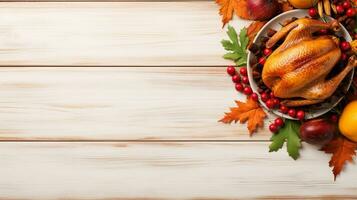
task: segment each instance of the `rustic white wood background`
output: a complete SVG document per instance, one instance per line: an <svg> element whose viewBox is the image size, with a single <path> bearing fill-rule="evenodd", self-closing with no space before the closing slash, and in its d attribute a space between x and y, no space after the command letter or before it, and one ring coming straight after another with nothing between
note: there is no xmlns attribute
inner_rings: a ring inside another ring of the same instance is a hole
<svg viewBox="0 0 357 200"><path fill-rule="evenodd" d="M329 156L304 143L301 160L293 161L284 150L277 153L268 153L270 133L265 129L250 139L244 126L219 124L217 121L228 108L234 105L233 100L245 98L235 92L229 79L225 74L225 66L230 63L220 58L224 52L218 41L227 36L222 29L217 5L212 1L154 1L46 2L0 2L0 99L0 199L240 199L254 198L263 199L295 199L299 198L352 199L357 198L357 166L350 165L335 183L328 164ZM237 19L231 23L238 29L246 26L249 22Z"/></svg>

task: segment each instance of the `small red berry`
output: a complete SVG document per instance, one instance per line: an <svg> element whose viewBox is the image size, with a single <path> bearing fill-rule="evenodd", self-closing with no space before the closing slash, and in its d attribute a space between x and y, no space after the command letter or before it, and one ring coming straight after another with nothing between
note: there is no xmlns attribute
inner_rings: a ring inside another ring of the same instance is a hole
<svg viewBox="0 0 357 200"><path fill-rule="evenodd" d="M327 29L323 29L318 32L322 35L326 35L328 32L328 30Z"/></svg>
<svg viewBox="0 0 357 200"><path fill-rule="evenodd" d="M357 39L357 33L354 34L354 39Z"/></svg>
<svg viewBox="0 0 357 200"><path fill-rule="evenodd" d="M349 43L350 42L344 41L340 43L340 48L344 51L348 51L351 47Z"/></svg>
<svg viewBox="0 0 357 200"><path fill-rule="evenodd" d="M242 78L242 82L245 84L249 84L249 78L247 76L243 76Z"/></svg>
<svg viewBox="0 0 357 200"><path fill-rule="evenodd" d="M237 83L236 85L235 83L235 89L240 92L242 92L244 88L242 84L241 83Z"/></svg>
<svg viewBox="0 0 357 200"><path fill-rule="evenodd" d="M251 97L254 101L258 101L258 97L257 93L253 93L251 96Z"/></svg>
<svg viewBox="0 0 357 200"><path fill-rule="evenodd" d="M241 77L240 76L236 74L237 75L232 76L232 82L237 83L239 83L241 81Z"/></svg>
<svg viewBox="0 0 357 200"><path fill-rule="evenodd" d="M235 67L233 66L228 66L227 68L227 72L230 76L234 76L236 72Z"/></svg>
<svg viewBox="0 0 357 200"><path fill-rule="evenodd" d="M271 98L275 98L274 93L272 91L269 93L270 97Z"/></svg>
<svg viewBox="0 0 357 200"><path fill-rule="evenodd" d="M249 86L246 86L246 88L245 86L243 90L244 94L249 95L251 95L253 91L252 90Z"/></svg>
<svg viewBox="0 0 357 200"><path fill-rule="evenodd" d="M345 12L343 11L345 11L343 6L341 5L337 5L336 8L337 13L341 14Z"/></svg>
<svg viewBox="0 0 357 200"><path fill-rule="evenodd" d="M259 58L258 62L260 65L264 65L266 61L267 60L263 57Z"/></svg>
<svg viewBox="0 0 357 200"><path fill-rule="evenodd" d="M265 103L268 108L270 109L274 108L274 104L272 99L268 99Z"/></svg>
<svg viewBox="0 0 357 200"><path fill-rule="evenodd" d="M283 119L279 117L280 118L276 118L274 121L274 123L277 127L281 127L285 124L284 123Z"/></svg>
<svg viewBox="0 0 357 200"><path fill-rule="evenodd" d="M291 117L295 118L296 117L296 113L295 109L289 109L288 111L288 115Z"/></svg>
<svg viewBox="0 0 357 200"><path fill-rule="evenodd" d="M263 51L263 53L264 55L269 56L272 52L273 51L269 48L265 48Z"/></svg>
<svg viewBox="0 0 357 200"><path fill-rule="evenodd" d="M318 12L315 8L310 8L308 11L309 15L314 18L315 17L317 16Z"/></svg>
<svg viewBox="0 0 357 200"><path fill-rule="evenodd" d="M280 111L285 114L288 113L289 110L288 107L287 107L283 105L280 106Z"/></svg>
<svg viewBox="0 0 357 200"><path fill-rule="evenodd" d="M343 2L342 5L345 9L347 9L351 7L351 5L349 1L347 0Z"/></svg>
<svg viewBox="0 0 357 200"><path fill-rule="evenodd" d="M332 122L337 123L338 121L338 116L336 115L331 115L330 119L331 119Z"/></svg>
<svg viewBox="0 0 357 200"><path fill-rule="evenodd" d="M242 76L247 76L247 68L245 67L241 67L239 71Z"/></svg>
<svg viewBox="0 0 357 200"><path fill-rule="evenodd" d="M275 98L273 98L273 102L274 106L275 107L279 106L280 102L279 99Z"/></svg>
<svg viewBox="0 0 357 200"><path fill-rule="evenodd" d="M278 127L274 124L270 124L269 126L269 130L274 133L276 133L278 131Z"/></svg>
<svg viewBox="0 0 357 200"><path fill-rule="evenodd" d="M341 56L341 60L345 61L346 59L347 61L347 55L344 53L342 53Z"/></svg>
<svg viewBox="0 0 357 200"><path fill-rule="evenodd" d="M258 90L259 94L263 94L264 92L264 90L260 88L258 88Z"/></svg>
<svg viewBox="0 0 357 200"><path fill-rule="evenodd" d="M268 94L264 92L264 93L261 94L261 99L263 102L267 102L267 101L269 98Z"/></svg>
<svg viewBox="0 0 357 200"><path fill-rule="evenodd" d="M350 8L346 11L346 14L348 17L352 17L356 15L356 12L354 8Z"/></svg>
<svg viewBox="0 0 357 200"><path fill-rule="evenodd" d="M297 110L296 116L299 120L303 120L305 117L305 112L301 110L299 110L298 112Z"/></svg>

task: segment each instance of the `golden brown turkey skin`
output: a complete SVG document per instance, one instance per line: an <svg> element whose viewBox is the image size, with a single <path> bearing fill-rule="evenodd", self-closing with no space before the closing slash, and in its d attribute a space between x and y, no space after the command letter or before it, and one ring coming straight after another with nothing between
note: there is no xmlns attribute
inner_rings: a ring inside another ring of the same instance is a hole
<svg viewBox="0 0 357 200"><path fill-rule="evenodd" d="M283 28L272 37L267 43L267 48L273 47L278 41L286 36L284 41L268 58L263 68L262 77L263 81L273 92L275 96L282 98L287 98L300 97L304 99L300 100L287 100L282 103L288 106L300 106L312 104L320 102L331 96L337 87L350 70L357 65L357 62L354 56L350 59L348 66L338 75L330 80L326 80L326 77L339 60L341 56L341 52L338 39L332 36L321 36L313 37L311 34L322 29L338 29L338 23L335 21L326 23L316 20L304 18L296 21Z"/></svg>

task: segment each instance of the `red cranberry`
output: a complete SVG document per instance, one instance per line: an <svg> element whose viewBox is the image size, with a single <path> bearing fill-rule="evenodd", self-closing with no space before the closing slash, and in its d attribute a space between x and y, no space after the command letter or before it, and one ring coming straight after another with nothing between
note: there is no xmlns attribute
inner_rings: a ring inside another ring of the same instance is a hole
<svg viewBox="0 0 357 200"><path fill-rule="evenodd" d="M349 1L347 0L342 3L343 8L347 9L351 7L351 5Z"/></svg>
<svg viewBox="0 0 357 200"><path fill-rule="evenodd" d="M301 110L299 110L298 112L297 110L296 117L300 120L304 120L305 116L305 112Z"/></svg>
<svg viewBox="0 0 357 200"><path fill-rule="evenodd" d="M241 77L240 76L236 74L236 76L235 74L232 78L232 82L237 83L239 83L241 81Z"/></svg>
<svg viewBox="0 0 357 200"><path fill-rule="evenodd" d="M252 93L252 89L248 86L246 86L246 88L245 86L243 90L244 94L249 95L253 94Z"/></svg>
<svg viewBox="0 0 357 200"><path fill-rule="evenodd" d="M356 12L354 8L350 8L346 11L346 14L348 17L352 17L356 15Z"/></svg>
<svg viewBox="0 0 357 200"><path fill-rule="evenodd" d="M279 106L280 102L279 99L275 98L273 100L274 107L275 107Z"/></svg>
<svg viewBox="0 0 357 200"><path fill-rule="evenodd" d="M244 87L243 86L241 83L237 83L236 85L235 83L235 89L240 92L242 92Z"/></svg>
<svg viewBox="0 0 357 200"><path fill-rule="evenodd" d="M264 55L269 56L272 52L273 51L269 48L265 48L263 51L263 53Z"/></svg>
<svg viewBox="0 0 357 200"><path fill-rule="evenodd" d="M272 99L268 99L265 103L268 108L270 109L274 108L274 104Z"/></svg>
<svg viewBox="0 0 357 200"><path fill-rule="evenodd" d="M345 61L346 59L347 61L347 55L344 53L342 53L341 56L341 60Z"/></svg>
<svg viewBox="0 0 357 200"><path fill-rule="evenodd" d="M243 76L242 78L242 82L245 84L249 84L249 78L247 76Z"/></svg>
<svg viewBox="0 0 357 200"><path fill-rule="evenodd" d="M227 68L227 72L230 76L234 76L236 72L235 67L233 66L228 66Z"/></svg>
<svg viewBox="0 0 357 200"><path fill-rule="evenodd" d="M291 117L295 118L296 117L296 113L295 109L289 109L288 111L288 115Z"/></svg>
<svg viewBox="0 0 357 200"><path fill-rule="evenodd" d="M331 115L330 120L335 123L339 122L338 121L338 116L336 115Z"/></svg>
<svg viewBox="0 0 357 200"><path fill-rule="evenodd" d="M259 58L258 62L260 65L264 65L266 61L267 60L263 57Z"/></svg>
<svg viewBox="0 0 357 200"><path fill-rule="evenodd" d="M284 123L283 119L279 117L280 118L276 118L274 121L274 123L277 127L281 127L285 124Z"/></svg>
<svg viewBox="0 0 357 200"><path fill-rule="evenodd" d="M272 91L269 93L270 97L271 98L275 98L274 93Z"/></svg>
<svg viewBox="0 0 357 200"><path fill-rule="evenodd" d="M328 30L327 29L323 29L318 32L322 35L326 35L328 32Z"/></svg>
<svg viewBox="0 0 357 200"><path fill-rule="evenodd" d="M247 76L247 68L245 67L241 67L239 71L242 76Z"/></svg>
<svg viewBox="0 0 357 200"><path fill-rule="evenodd" d="M340 46L343 51L348 51L351 47L349 43L349 42L344 41L340 43Z"/></svg>
<svg viewBox="0 0 357 200"><path fill-rule="evenodd" d="M254 101L258 101L258 97L257 93L253 93L251 96L251 97Z"/></svg>
<svg viewBox="0 0 357 200"><path fill-rule="evenodd" d="M318 15L318 11L314 8L310 8L308 11L309 15L313 18L317 16Z"/></svg>
<svg viewBox="0 0 357 200"><path fill-rule="evenodd" d="M274 124L271 124L269 125L269 129L272 133L276 133L278 131L278 127Z"/></svg>
<svg viewBox="0 0 357 200"><path fill-rule="evenodd" d="M285 114L288 113L289 110L288 107L287 107L283 105L280 106L280 111Z"/></svg>
<svg viewBox="0 0 357 200"><path fill-rule="evenodd" d="M345 10L344 9L342 5L337 5L336 7L337 13L341 14L344 13Z"/></svg>
<svg viewBox="0 0 357 200"><path fill-rule="evenodd" d="M269 98L268 94L264 92L264 93L261 94L261 99L263 102L267 102L267 101Z"/></svg>

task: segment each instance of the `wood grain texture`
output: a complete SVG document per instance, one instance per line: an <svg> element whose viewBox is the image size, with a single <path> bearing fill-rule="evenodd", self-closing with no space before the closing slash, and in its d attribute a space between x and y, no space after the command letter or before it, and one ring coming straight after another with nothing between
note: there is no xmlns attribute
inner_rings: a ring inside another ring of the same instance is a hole
<svg viewBox="0 0 357 200"><path fill-rule="evenodd" d="M303 150L301 160L295 161L288 157L286 152L268 153L268 143L139 143L49 143L43 142L29 143L23 142L19 143L3 142L0 146L1 169L0 174L0 197L6 199L144 199L231 199L262 198L269 199L288 198L293 199L304 196L306 198L323 196L327 199L344 198L357 198L357 172L351 164L335 183L332 174L327 164L329 157L311 147Z"/></svg>
<svg viewBox="0 0 357 200"><path fill-rule="evenodd" d="M264 129L250 139L245 125L227 125L217 122L229 108L235 104L233 100L244 100L243 95L237 95L230 78L225 73L225 68L219 67L144 67L138 68L126 67L42 68L0 68L0 140L251 140L268 140L271 134Z"/></svg>
<svg viewBox="0 0 357 200"><path fill-rule="evenodd" d="M40 65L111 66L220 66L230 63L222 58L224 51L219 42L225 37L225 32L221 28L220 16L218 14L218 6L212 1L202 2L119 2L67 3L21 2L1 3L0 10L0 65L6 66L29 65ZM234 22L237 28L241 28L249 22L240 20L239 22Z"/></svg>

